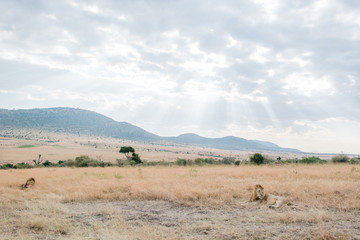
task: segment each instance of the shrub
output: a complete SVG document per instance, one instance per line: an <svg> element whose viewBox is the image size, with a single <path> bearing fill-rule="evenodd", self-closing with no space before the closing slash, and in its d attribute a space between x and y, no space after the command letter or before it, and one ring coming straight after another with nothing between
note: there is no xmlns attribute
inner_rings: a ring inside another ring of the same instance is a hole
<svg viewBox="0 0 360 240"><path fill-rule="evenodd" d="M41 164L45 167L50 167L55 165L57 165L53 163L48 160L47 160L43 163Z"/></svg>
<svg viewBox="0 0 360 240"><path fill-rule="evenodd" d="M235 162L235 158L233 157L224 157L221 162L222 164L229 165L234 163Z"/></svg>
<svg viewBox="0 0 360 240"><path fill-rule="evenodd" d="M64 161L60 161L62 160L58 161L57 165L61 165L66 162Z"/></svg>
<svg viewBox="0 0 360 240"><path fill-rule="evenodd" d="M264 161L262 162L265 164L269 164L274 163L277 161L267 156L264 156Z"/></svg>
<svg viewBox="0 0 360 240"><path fill-rule="evenodd" d="M65 161L64 164L66 167L74 167L76 165L74 160L68 159L70 160Z"/></svg>
<svg viewBox="0 0 360 240"><path fill-rule="evenodd" d="M250 161L251 163L259 165L264 163L264 159L263 155L259 153L255 153L254 155L250 157Z"/></svg>
<svg viewBox="0 0 360 240"><path fill-rule="evenodd" d="M134 160L130 160L128 163L129 165L133 166L137 164Z"/></svg>
<svg viewBox="0 0 360 240"><path fill-rule="evenodd" d="M178 158L176 162L177 165L180 166L186 166L187 164L187 163L186 159L180 158Z"/></svg>
<svg viewBox="0 0 360 240"><path fill-rule="evenodd" d="M171 166L176 164L176 162L170 162L162 160L163 161L154 161L148 162L144 161L143 164L147 166Z"/></svg>
<svg viewBox="0 0 360 240"><path fill-rule="evenodd" d="M338 154L340 155L336 155L331 158L331 159L333 162L334 163L345 163L350 161L350 159L347 155L343 154Z"/></svg>
<svg viewBox="0 0 360 240"><path fill-rule="evenodd" d="M204 159L200 158L196 158L194 161L194 164L197 165L203 165L204 163Z"/></svg>
<svg viewBox="0 0 360 240"><path fill-rule="evenodd" d="M323 160L318 157L314 156L310 157L304 157L300 160L297 162L305 164L319 163L321 164L326 163L326 160Z"/></svg>
<svg viewBox="0 0 360 240"><path fill-rule="evenodd" d="M17 163L17 164L13 166L13 168L18 169L22 169L33 168L33 165L31 165L27 163L21 162L23 163Z"/></svg>
<svg viewBox="0 0 360 240"><path fill-rule="evenodd" d="M87 161L86 164L88 167L105 167L105 163L103 161L99 161L91 159L92 160Z"/></svg>
<svg viewBox="0 0 360 240"><path fill-rule="evenodd" d="M207 164L216 164L217 162L215 159L211 158L207 158L203 159L203 162Z"/></svg>
<svg viewBox="0 0 360 240"><path fill-rule="evenodd" d="M80 155L82 156L76 157L75 162L75 166L78 167L87 167L88 165L88 163L90 160L89 156L84 155Z"/></svg>
<svg viewBox="0 0 360 240"><path fill-rule="evenodd" d="M360 158L352 158L350 161L351 164L360 164Z"/></svg>
<svg viewBox="0 0 360 240"><path fill-rule="evenodd" d="M240 160L238 160L233 163L237 166L241 165L240 164Z"/></svg>
<svg viewBox="0 0 360 240"><path fill-rule="evenodd" d="M117 165L118 166L124 166L125 165L125 161L121 159L116 159Z"/></svg>
<svg viewBox="0 0 360 240"><path fill-rule="evenodd" d="M137 164L141 164L142 162L142 160L141 160L139 155L136 153L132 153L131 161L134 161L136 165Z"/></svg>

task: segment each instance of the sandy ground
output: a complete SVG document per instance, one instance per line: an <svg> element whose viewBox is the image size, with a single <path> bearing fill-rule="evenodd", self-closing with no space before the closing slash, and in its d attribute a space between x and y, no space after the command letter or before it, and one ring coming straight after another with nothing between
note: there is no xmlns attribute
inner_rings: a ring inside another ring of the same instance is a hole
<svg viewBox="0 0 360 240"><path fill-rule="evenodd" d="M151 227L154 231L165 235L164 239L312 239L316 238L321 239L360 239L360 217L358 211L341 211L329 209L324 210L307 207L285 207L278 209L270 209L263 205L248 203L241 207L229 206L225 206L220 209L216 208L193 206L188 206L162 201L116 201L114 202L101 202L73 203L67 204L78 224L86 226L93 225L88 222L104 222L109 221L117 214L122 217L125 221L133 225ZM98 214L101 209L105 212L110 209L113 211L110 218L108 214ZM96 209L93 215L90 213Z"/></svg>

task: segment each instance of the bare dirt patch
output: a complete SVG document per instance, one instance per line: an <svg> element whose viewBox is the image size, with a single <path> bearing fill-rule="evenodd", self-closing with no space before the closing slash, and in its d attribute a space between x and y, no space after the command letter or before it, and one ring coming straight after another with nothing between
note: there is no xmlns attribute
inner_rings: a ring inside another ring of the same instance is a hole
<svg viewBox="0 0 360 240"><path fill-rule="evenodd" d="M163 201L114 201L112 202L97 202L71 203L67 204L73 215L77 220L79 224L88 225L89 219L103 223L120 216L129 224L142 227L149 227L154 231L156 236L162 236L167 239L315 239L360 239L360 219L357 211L342 211L327 209L318 209L304 206L301 210L291 207L286 207L274 210L262 205L247 204L243 207L227 206L220 208L189 206ZM100 214L103 212L108 213L111 210L112 214Z"/></svg>

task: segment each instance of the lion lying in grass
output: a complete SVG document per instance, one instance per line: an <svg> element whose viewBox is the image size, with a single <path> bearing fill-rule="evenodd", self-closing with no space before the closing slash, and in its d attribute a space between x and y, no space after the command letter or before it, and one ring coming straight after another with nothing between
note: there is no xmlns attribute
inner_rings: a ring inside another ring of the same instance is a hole
<svg viewBox="0 0 360 240"><path fill-rule="evenodd" d="M264 187L260 186L262 185L257 184L255 186L250 199L250 202L258 201L260 202L264 202L268 204L270 208L278 208L286 204L287 205L291 205L291 203L284 197L268 194L264 194Z"/></svg>
<svg viewBox="0 0 360 240"><path fill-rule="evenodd" d="M35 183L35 179L33 178L29 178L26 182L26 183L21 185L21 188L24 189L28 188L33 187Z"/></svg>

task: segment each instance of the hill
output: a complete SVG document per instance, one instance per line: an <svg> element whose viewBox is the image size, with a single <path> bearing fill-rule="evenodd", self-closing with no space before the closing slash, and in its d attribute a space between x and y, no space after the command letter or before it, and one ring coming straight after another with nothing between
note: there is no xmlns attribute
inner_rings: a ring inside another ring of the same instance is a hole
<svg viewBox="0 0 360 240"><path fill-rule="evenodd" d="M71 108L48 108L46 109L13 110L0 109L0 129L13 128L26 128L50 131L51 132L63 133L84 134L98 136L102 136L141 141L155 141L160 139L160 137L133 125L125 122L117 122L112 119L98 113L86 110Z"/></svg>
<svg viewBox="0 0 360 240"><path fill-rule="evenodd" d="M273 143L269 142L254 140L245 140L247 139L231 136L220 138L207 138L191 133L187 134L183 134L177 137L171 137L165 138L169 141L178 143L182 144L186 144L207 147L224 149L231 150L264 150L273 151L294 152L301 152L296 149L287 148L283 148Z"/></svg>
<svg viewBox="0 0 360 240"><path fill-rule="evenodd" d="M0 129L25 129L23 128L42 130L58 133L63 133L84 134L94 136L101 136L138 141L155 142L163 141L172 142L180 144L192 145L222 149L235 150L265 150L272 151L301 152L295 149L282 148L273 143L255 140L248 140L241 138L231 136L220 138L207 138L191 133L182 135L175 137L162 137L148 132L143 129L126 122L117 122L110 118L92 111L72 108L46 108L42 109L14 110L0 109Z"/></svg>

